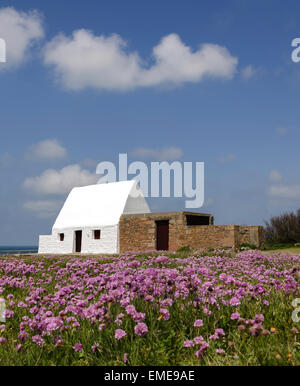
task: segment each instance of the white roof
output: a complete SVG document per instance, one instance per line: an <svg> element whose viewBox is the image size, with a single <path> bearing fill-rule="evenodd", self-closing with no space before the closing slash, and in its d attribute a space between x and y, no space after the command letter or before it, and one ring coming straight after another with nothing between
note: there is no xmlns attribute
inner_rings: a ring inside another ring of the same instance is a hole
<svg viewBox="0 0 300 386"><path fill-rule="evenodd" d="M137 186L135 180L101 184L73 188L66 200L53 226L53 230L69 228L103 226L114 225L118 224L121 214L132 213L149 213L150 209L142 193L138 197L134 197L129 193L133 193Z"/></svg>

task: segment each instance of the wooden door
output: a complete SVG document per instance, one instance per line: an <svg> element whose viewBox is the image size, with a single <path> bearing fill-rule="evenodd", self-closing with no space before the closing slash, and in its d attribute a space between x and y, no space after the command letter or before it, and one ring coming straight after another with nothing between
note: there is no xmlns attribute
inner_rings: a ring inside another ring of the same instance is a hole
<svg viewBox="0 0 300 386"><path fill-rule="evenodd" d="M156 249L159 250L168 250L169 248L169 220L162 220L160 221L156 221Z"/></svg>
<svg viewBox="0 0 300 386"><path fill-rule="evenodd" d="M82 236L82 232L80 229L79 231L75 231L75 252L81 252Z"/></svg>

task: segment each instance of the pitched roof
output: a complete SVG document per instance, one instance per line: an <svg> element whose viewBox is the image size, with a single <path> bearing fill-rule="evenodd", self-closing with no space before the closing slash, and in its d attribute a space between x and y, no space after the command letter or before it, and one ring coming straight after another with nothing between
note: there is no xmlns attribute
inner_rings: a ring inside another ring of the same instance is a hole
<svg viewBox="0 0 300 386"><path fill-rule="evenodd" d="M81 228L87 227L115 225L118 224L121 215L135 213L149 213L150 210L146 201L141 192L138 197L134 197L133 194L137 185L135 180L101 184L73 188L66 200L53 226L53 230L78 227Z"/></svg>

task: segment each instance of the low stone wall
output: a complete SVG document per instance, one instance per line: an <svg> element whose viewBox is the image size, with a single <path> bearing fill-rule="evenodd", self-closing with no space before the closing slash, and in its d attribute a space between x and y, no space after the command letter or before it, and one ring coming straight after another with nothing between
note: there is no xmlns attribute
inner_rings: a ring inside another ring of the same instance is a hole
<svg viewBox="0 0 300 386"><path fill-rule="evenodd" d="M120 252L131 251L156 250L156 225L155 221L162 220L169 220L169 251L175 251L184 246L188 245L194 249L198 249L210 247L216 248L227 247L231 247L238 249L242 243L254 244L258 247L263 247L263 227L259 226L218 225L187 225L186 216L186 212L171 212L169 213L157 213L134 215L123 215L120 220L119 227L119 238ZM212 215L209 223L213 223Z"/></svg>
<svg viewBox="0 0 300 386"><path fill-rule="evenodd" d="M264 239L263 226L239 226L239 241L238 239L239 246L243 244L244 243L255 245L259 247L259 248L263 248L264 246Z"/></svg>

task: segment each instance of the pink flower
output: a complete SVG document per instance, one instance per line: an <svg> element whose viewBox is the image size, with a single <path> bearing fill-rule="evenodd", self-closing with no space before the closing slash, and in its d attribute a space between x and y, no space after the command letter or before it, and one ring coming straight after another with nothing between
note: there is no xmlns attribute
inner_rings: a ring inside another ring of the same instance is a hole
<svg viewBox="0 0 300 386"><path fill-rule="evenodd" d="M28 340L29 336L29 335L27 331L21 331L19 335L18 334L18 339L19 339L24 342Z"/></svg>
<svg viewBox="0 0 300 386"><path fill-rule="evenodd" d="M163 319L167 321L168 319L169 321L170 315L170 314L168 310L163 308L162 309L161 307L160 312L163 316Z"/></svg>
<svg viewBox="0 0 300 386"><path fill-rule="evenodd" d="M193 347L194 346L194 342L191 340L186 340L188 341L184 341L183 346L184 347Z"/></svg>
<svg viewBox="0 0 300 386"><path fill-rule="evenodd" d="M99 343L94 343L96 344L92 345L91 349L93 353L94 352L99 348L100 348L100 344Z"/></svg>
<svg viewBox="0 0 300 386"><path fill-rule="evenodd" d="M215 331L215 334L219 336L225 336L225 333L223 329L219 328L218 327Z"/></svg>
<svg viewBox="0 0 300 386"><path fill-rule="evenodd" d="M225 351L222 349L216 349L216 353L218 354L222 354L220 355L225 354Z"/></svg>
<svg viewBox="0 0 300 386"><path fill-rule="evenodd" d="M256 314L254 319L256 323L262 323L264 320L264 315L262 314Z"/></svg>
<svg viewBox="0 0 300 386"><path fill-rule="evenodd" d="M203 321L199 319L194 322L194 327L199 327L203 326Z"/></svg>
<svg viewBox="0 0 300 386"><path fill-rule="evenodd" d="M231 318L231 320L235 320L240 318L240 314L238 313L232 313Z"/></svg>
<svg viewBox="0 0 300 386"><path fill-rule="evenodd" d="M7 341L7 339L3 337L0 337L0 344L5 344Z"/></svg>
<svg viewBox="0 0 300 386"><path fill-rule="evenodd" d="M127 363L128 357L128 353L124 353L123 360L124 363Z"/></svg>
<svg viewBox="0 0 300 386"><path fill-rule="evenodd" d="M169 258L165 256L158 256L155 260L156 263L165 263L169 261Z"/></svg>
<svg viewBox="0 0 300 386"><path fill-rule="evenodd" d="M79 352L81 352L83 347L81 343L76 343L73 347L74 351Z"/></svg>
<svg viewBox="0 0 300 386"><path fill-rule="evenodd" d="M204 341L203 341L201 345L201 346L200 350L203 351L209 348L210 347L209 343L208 343Z"/></svg>
<svg viewBox="0 0 300 386"><path fill-rule="evenodd" d="M121 329L117 329L115 332L115 339L119 340L126 336L127 335L125 331Z"/></svg>
<svg viewBox="0 0 300 386"><path fill-rule="evenodd" d="M136 311L136 310L134 305L128 305L125 310L126 310L127 314L131 316L132 315L137 312Z"/></svg>
<svg viewBox="0 0 300 386"><path fill-rule="evenodd" d="M3 314L4 318L12 318L14 315L14 311L7 309L6 309Z"/></svg>
<svg viewBox="0 0 300 386"><path fill-rule="evenodd" d="M144 323L139 323L135 326L134 330L135 334L139 336L143 336L147 334L148 332L148 328L146 324Z"/></svg>
<svg viewBox="0 0 300 386"><path fill-rule="evenodd" d="M238 306L240 305L240 301L237 297L233 297L229 302L231 306Z"/></svg>
<svg viewBox="0 0 300 386"><path fill-rule="evenodd" d="M205 339L201 336L197 337L196 337L192 340L194 340L195 344L201 344L204 340Z"/></svg>
<svg viewBox="0 0 300 386"><path fill-rule="evenodd" d="M32 337L32 341L37 344L37 345L41 347L42 346L46 343L45 342L43 338L39 335L36 335Z"/></svg>

